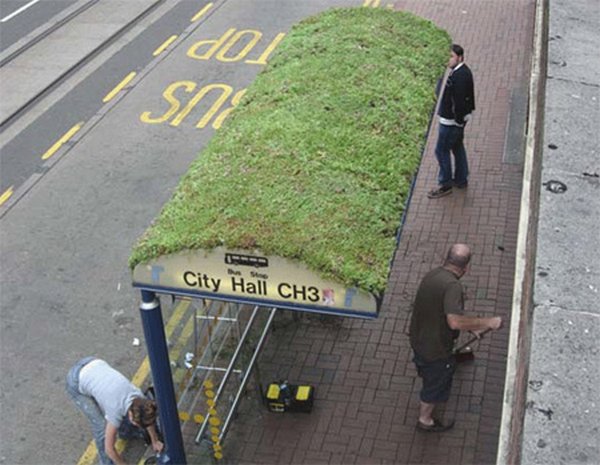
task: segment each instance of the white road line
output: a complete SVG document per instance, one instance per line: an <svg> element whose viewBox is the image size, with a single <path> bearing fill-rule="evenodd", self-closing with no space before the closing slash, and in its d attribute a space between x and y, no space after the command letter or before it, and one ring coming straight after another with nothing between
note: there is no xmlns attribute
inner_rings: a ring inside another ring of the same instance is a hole
<svg viewBox="0 0 600 465"><path fill-rule="evenodd" d="M33 0L17 10L5 17L1 19L0 20L2 23L7 21L11 19L35 4L41 0Z"/></svg>

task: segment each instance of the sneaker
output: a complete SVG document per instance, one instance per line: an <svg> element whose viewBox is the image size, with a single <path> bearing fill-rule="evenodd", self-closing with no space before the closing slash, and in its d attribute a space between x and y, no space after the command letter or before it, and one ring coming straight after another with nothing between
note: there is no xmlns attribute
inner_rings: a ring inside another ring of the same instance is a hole
<svg viewBox="0 0 600 465"><path fill-rule="evenodd" d="M417 425L417 429L426 432L442 432L446 431L450 429L454 426L454 420L446 424L441 423L438 419L434 419L432 425L428 425L418 421Z"/></svg>
<svg viewBox="0 0 600 465"><path fill-rule="evenodd" d="M452 193L452 187L450 186L442 186L437 189L431 190L427 195L427 197L431 199L435 199L448 195Z"/></svg>

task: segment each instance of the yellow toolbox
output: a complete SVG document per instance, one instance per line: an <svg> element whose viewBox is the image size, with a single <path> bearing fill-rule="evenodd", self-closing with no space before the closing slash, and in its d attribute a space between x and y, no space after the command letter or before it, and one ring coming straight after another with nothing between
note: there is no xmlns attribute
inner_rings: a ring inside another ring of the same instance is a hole
<svg viewBox="0 0 600 465"><path fill-rule="evenodd" d="M284 381L279 383L273 382L267 388L265 395L267 406L270 411L279 413L288 412L298 412L311 413L314 400L314 387L307 385L295 385Z"/></svg>

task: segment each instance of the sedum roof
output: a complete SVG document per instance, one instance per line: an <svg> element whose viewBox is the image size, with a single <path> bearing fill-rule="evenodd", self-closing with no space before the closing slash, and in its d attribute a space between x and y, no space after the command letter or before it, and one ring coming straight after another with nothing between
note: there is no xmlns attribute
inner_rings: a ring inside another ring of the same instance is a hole
<svg viewBox="0 0 600 465"><path fill-rule="evenodd" d="M408 13L372 8L347 8L331 10L303 21L290 31L237 107L182 178L171 200L136 244L130 258L130 268L162 255L193 249L212 249L221 245L229 249L250 250L299 261L321 275L381 296L385 288L405 202L420 159L435 99L434 90L446 64L450 36L430 22Z"/></svg>

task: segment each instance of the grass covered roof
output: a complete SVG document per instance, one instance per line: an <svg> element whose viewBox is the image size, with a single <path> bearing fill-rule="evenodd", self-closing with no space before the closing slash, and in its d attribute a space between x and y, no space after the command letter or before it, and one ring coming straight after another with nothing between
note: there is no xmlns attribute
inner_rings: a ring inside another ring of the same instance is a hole
<svg viewBox="0 0 600 465"><path fill-rule="evenodd" d="M432 23L408 13L372 8L334 9L302 21L289 32L222 129L218 131L182 179L173 196L133 249L129 266L187 249L211 249L219 245L232 249L258 250L262 253L298 260L323 276L380 295L384 292L406 197L412 177L418 167L431 112L435 102L434 89L447 61L449 36Z"/></svg>

